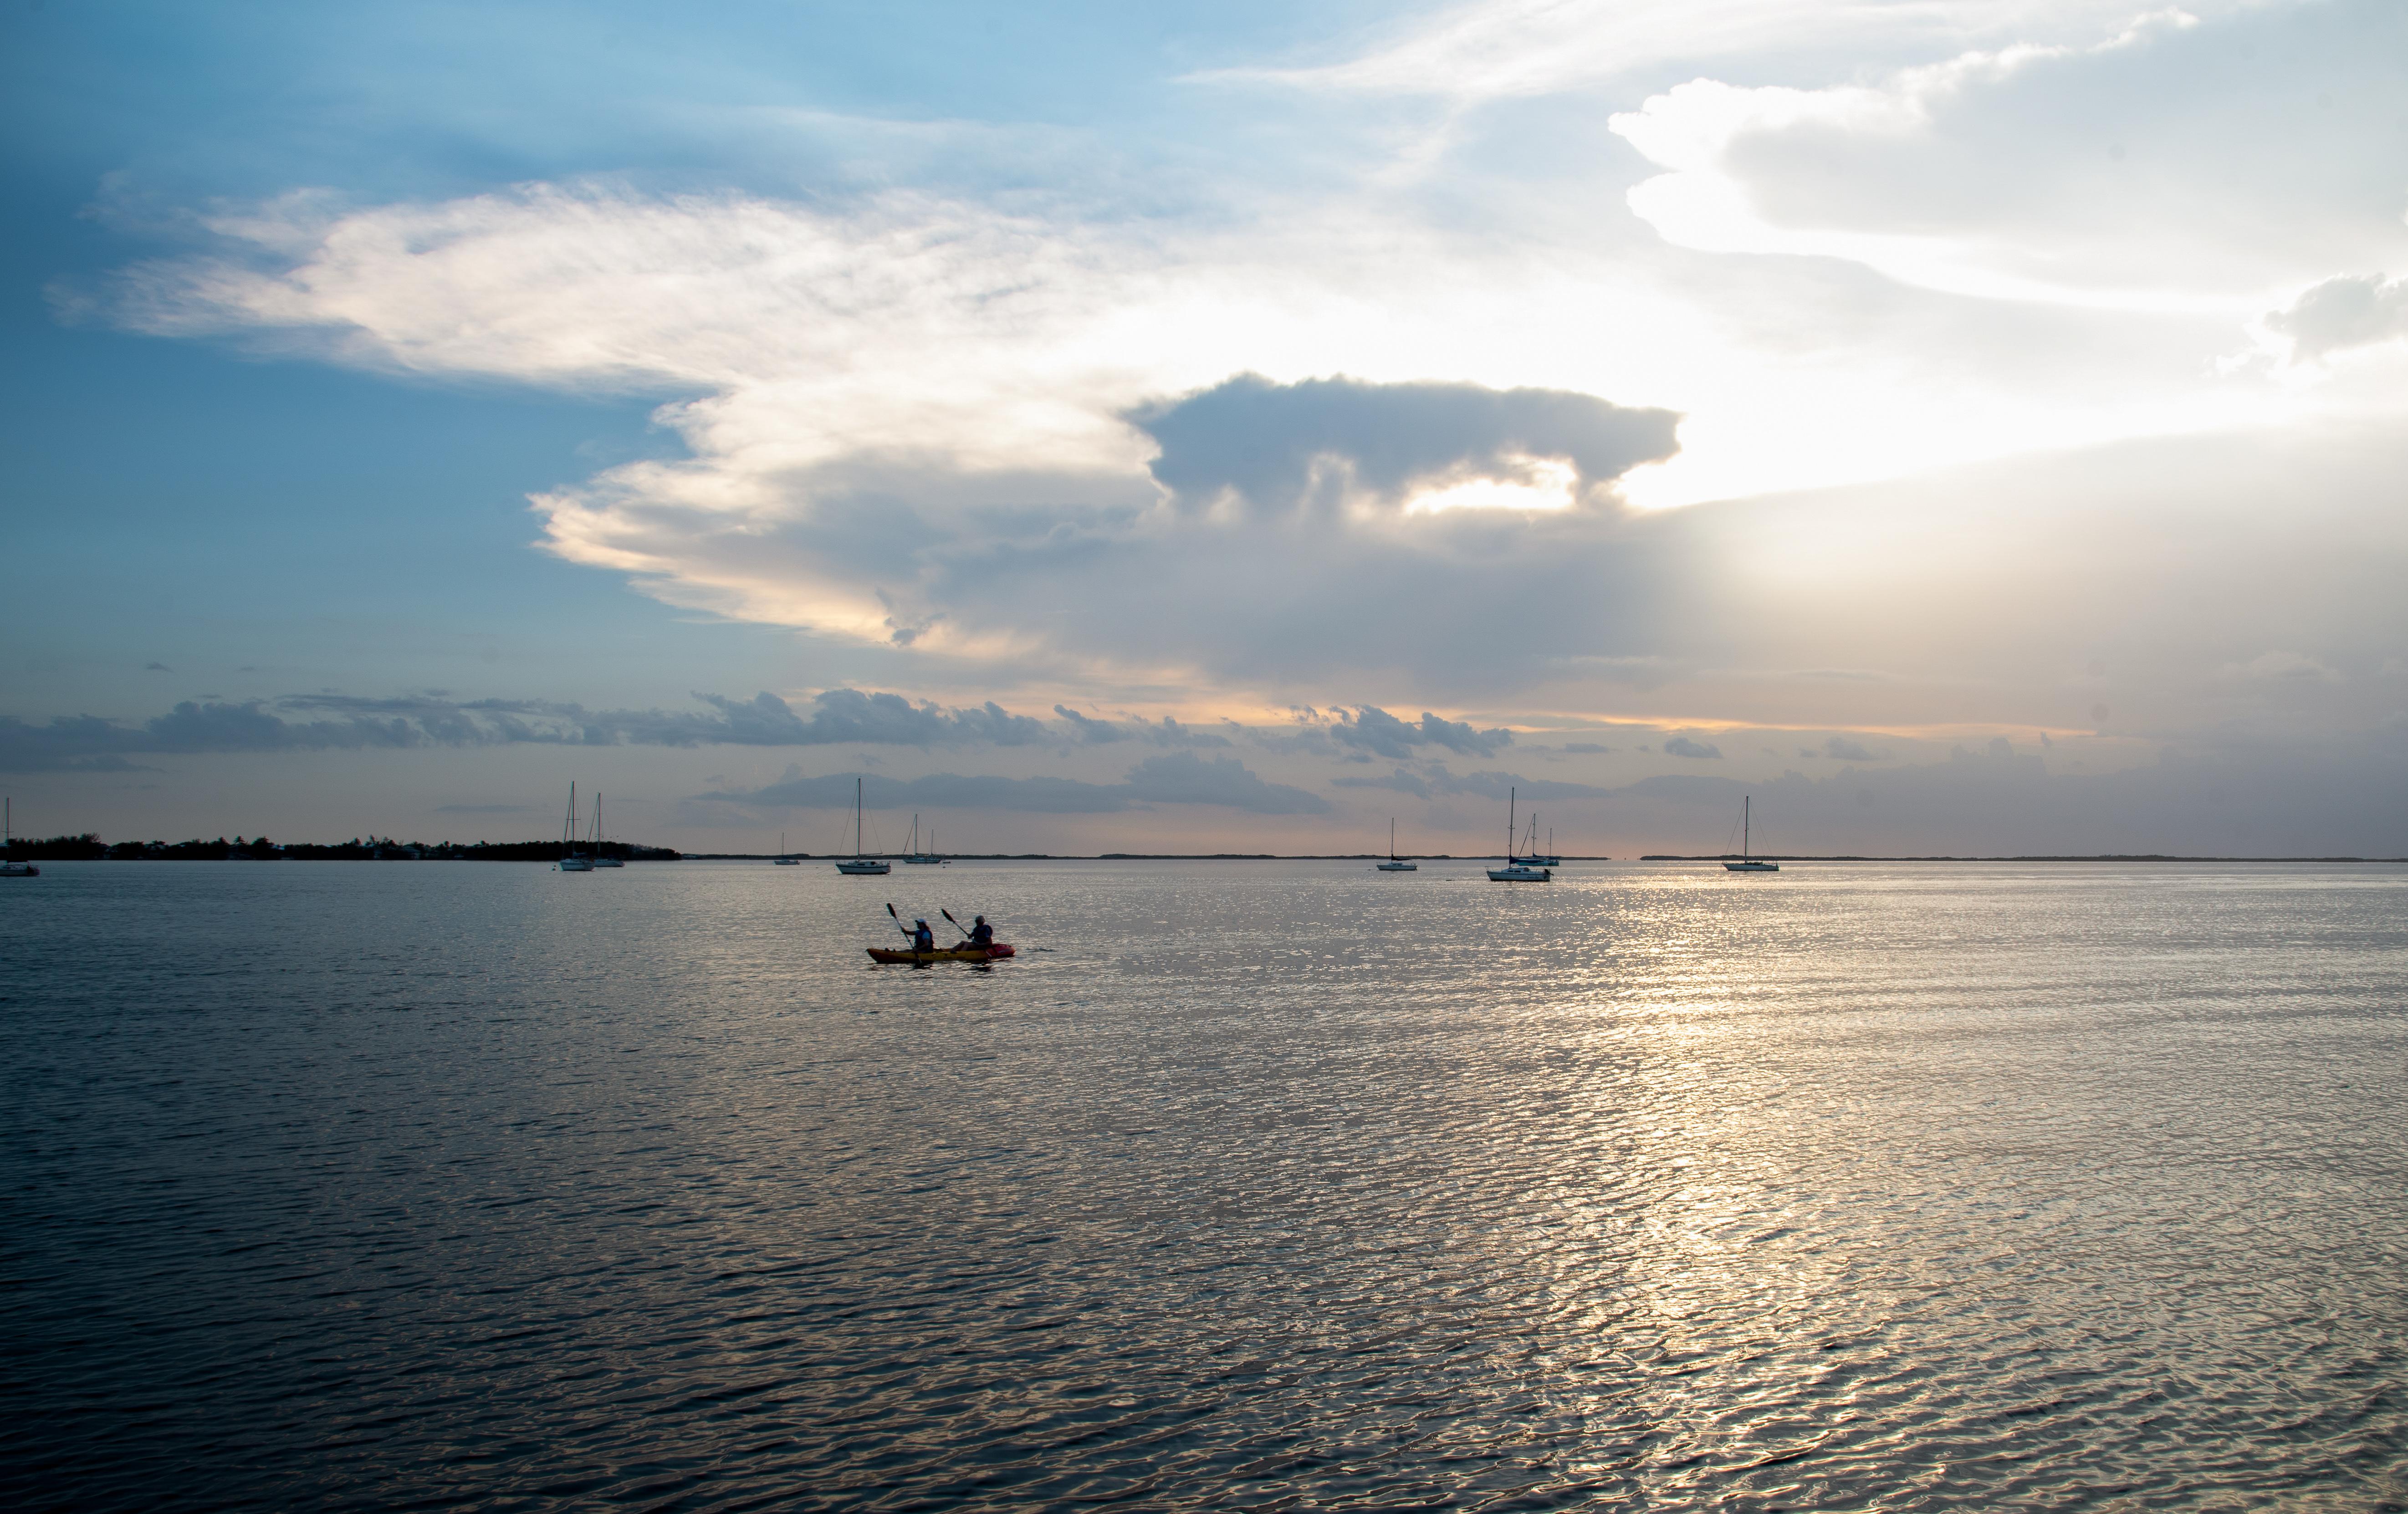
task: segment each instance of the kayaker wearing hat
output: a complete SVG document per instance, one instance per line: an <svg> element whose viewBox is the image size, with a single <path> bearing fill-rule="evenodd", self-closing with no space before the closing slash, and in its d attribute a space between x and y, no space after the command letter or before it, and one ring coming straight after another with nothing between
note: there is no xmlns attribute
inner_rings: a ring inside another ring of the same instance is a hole
<svg viewBox="0 0 2408 1514"><path fill-rule="evenodd" d="M935 942L931 927L924 919L915 919L912 936L913 950L917 953L927 953L935 950Z"/></svg>
<svg viewBox="0 0 2408 1514"><path fill-rule="evenodd" d="M992 947L994 939L994 928L986 922L982 914L974 917L974 924L968 935L970 945L983 951Z"/></svg>

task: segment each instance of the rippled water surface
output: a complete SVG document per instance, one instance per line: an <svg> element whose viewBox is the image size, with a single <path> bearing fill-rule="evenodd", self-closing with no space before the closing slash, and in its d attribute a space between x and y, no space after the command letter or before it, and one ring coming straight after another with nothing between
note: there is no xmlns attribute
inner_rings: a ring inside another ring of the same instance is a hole
<svg viewBox="0 0 2408 1514"><path fill-rule="evenodd" d="M0 1501L18 1507L888 1508L997 1506L1778 1508L2375 1508L2408 1505L2408 869L2300 866L1801 865L1756 878L1680 864L1575 865L1553 886L1491 886L1467 863L1389 878L1350 863L977 864L854 880L815 865L652 864L583 877L494 864L89 864L0 884ZM910 913L985 910L1025 955L997 968L871 968L889 897Z"/></svg>

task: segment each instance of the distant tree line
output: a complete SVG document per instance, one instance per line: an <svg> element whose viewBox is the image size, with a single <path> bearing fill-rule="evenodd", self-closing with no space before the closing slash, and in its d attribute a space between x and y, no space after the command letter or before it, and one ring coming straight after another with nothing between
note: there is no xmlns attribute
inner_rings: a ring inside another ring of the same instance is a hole
<svg viewBox="0 0 2408 1514"><path fill-rule="evenodd" d="M570 850L561 841L429 843L372 836L332 844L276 843L265 836L188 840L175 843L131 841L106 844L95 832L41 839L11 838L5 851L10 861L80 860L470 860L556 863ZM598 853L631 861L680 861L677 850L605 841Z"/></svg>

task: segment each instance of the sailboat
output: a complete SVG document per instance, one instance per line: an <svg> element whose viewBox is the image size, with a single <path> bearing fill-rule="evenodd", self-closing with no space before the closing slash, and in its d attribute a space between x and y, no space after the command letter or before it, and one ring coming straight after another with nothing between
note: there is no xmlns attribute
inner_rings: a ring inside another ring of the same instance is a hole
<svg viewBox="0 0 2408 1514"><path fill-rule="evenodd" d="M1537 850L1537 840L1539 818L1535 810L1520 854L1512 854L1509 847L1509 862L1522 866L1549 868L1561 864L1561 858L1552 852L1552 832L1549 833L1549 850L1543 854Z"/></svg>
<svg viewBox="0 0 2408 1514"><path fill-rule="evenodd" d="M919 818L915 813L912 822L912 829L910 853L904 859L908 864L946 864L946 859L933 850L933 825L929 832L929 850L924 852L919 846Z"/></svg>
<svg viewBox="0 0 2408 1514"><path fill-rule="evenodd" d="M0 800L0 856L4 856L13 840L12 813L12 800ZM0 861L0 877L39 877L39 868L30 863L8 859Z"/></svg>
<svg viewBox="0 0 2408 1514"><path fill-rule="evenodd" d="M853 858L836 862L837 870L841 874L856 876L881 876L890 874L890 865L884 861L865 858L862 854L862 779L856 777L856 840L855 852Z"/></svg>
<svg viewBox="0 0 2408 1514"><path fill-rule="evenodd" d="M572 781L566 817L564 827L564 840L565 853L557 864L557 870L564 872L591 872L593 865L591 857L575 850L578 843L574 835L578 816L575 781Z"/></svg>
<svg viewBox="0 0 2408 1514"><path fill-rule="evenodd" d="M790 866L799 866L799 861L787 852L785 833L781 832L779 853L774 860L776 865Z"/></svg>
<svg viewBox="0 0 2408 1514"><path fill-rule="evenodd" d="M593 863L595 867L620 868L624 866L624 858L606 852L603 847L602 797L597 791L595 801L593 837Z"/></svg>
<svg viewBox="0 0 2408 1514"><path fill-rule="evenodd" d="M1379 871L1397 872L1417 871L1417 864L1412 861L1402 860L1397 855L1395 844L1395 821L1392 816L1391 826L1391 844L1387 861L1376 864Z"/></svg>
<svg viewBox="0 0 2408 1514"><path fill-rule="evenodd" d="M1546 866L1533 866L1514 857L1512 851L1515 836L1515 816L1514 806L1517 795L1517 790L1509 789L1509 816L1507 865L1501 868L1486 869L1486 877L1493 881L1552 881L1552 873Z"/></svg>
<svg viewBox="0 0 2408 1514"><path fill-rule="evenodd" d="M1742 853L1741 861L1723 863L1727 872L1779 872L1780 867L1777 862L1751 859L1749 855L1750 844L1750 817L1751 796L1743 796L1742 825Z"/></svg>

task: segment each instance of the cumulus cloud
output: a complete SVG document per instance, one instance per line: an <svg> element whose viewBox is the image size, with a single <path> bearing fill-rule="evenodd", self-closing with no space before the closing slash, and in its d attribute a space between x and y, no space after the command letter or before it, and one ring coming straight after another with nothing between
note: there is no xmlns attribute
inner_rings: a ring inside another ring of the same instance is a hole
<svg viewBox="0 0 2408 1514"><path fill-rule="evenodd" d="M1131 740L1173 747L1226 747L1231 744L1227 737L1217 733L1199 730L1168 715L1153 721L1140 717L1129 717L1122 721L1097 720L1058 703L1054 706L1054 713L1063 721L1074 743L1081 745L1101 745Z"/></svg>
<svg viewBox="0 0 2408 1514"><path fill-rule="evenodd" d="M718 791L695 796L710 802L758 809L849 808L854 804L854 782L858 777L867 804L882 808L1000 810L1060 814L1115 813L1160 805L1206 805L1262 815L1316 815L1329 811L1328 801L1294 786L1268 782L1232 757L1204 758L1183 751L1146 759L1130 769L1123 782L1105 784L1057 777L1017 778L939 774L907 779L847 773L808 778L793 767L781 781L752 791Z"/></svg>
<svg viewBox="0 0 2408 1514"><path fill-rule="evenodd" d="M1686 736L1677 735L1667 739L1661 747L1666 753L1689 759L1719 759L1722 755L1717 746L1694 740Z"/></svg>
<svg viewBox="0 0 2408 1514"><path fill-rule="evenodd" d="M1450 721L1426 709L1415 722L1405 721L1376 707L1366 706L1352 709L1339 708L1325 728L1337 746L1391 759L1408 759L1418 747L1434 746L1464 755L1492 756L1498 749L1512 744L1512 733L1500 727L1479 731L1467 722Z"/></svg>
<svg viewBox="0 0 2408 1514"><path fill-rule="evenodd" d="M1132 409L1126 417L1159 446L1150 470L1180 507L1198 511L1228 501L1249 510L1331 509L1360 500L1398 507L1417 497L1439 499L1475 481L1509 487L1472 498L1550 507L1609 501L1612 484L1633 467L1674 455L1677 416L1667 410L1624 408L1589 394L1538 389L1492 390L1468 383L1369 383L1341 377L1284 385L1247 373L1197 393Z"/></svg>
<svg viewBox="0 0 2408 1514"><path fill-rule="evenodd" d="M1820 750L1801 749L1799 755L1809 757L1820 757L1831 760L1856 762L1881 761L1881 755L1851 737L1834 736L1826 739Z"/></svg>
<svg viewBox="0 0 2408 1514"><path fill-rule="evenodd" d="M43 723L0 716L0 771L122 770L129 756L213 752L501 746L510 744L790 747L851 744L926 748L966 746L1020 747L1081 738L1077 729L1007 711L994 703L953 709L891 693L838 688L816 695L807 715L767 691L747 701L698 693L711 712L645 709L591 710L574 703L500 699L459 701L435 695L383 697L312 694L239 703L185 701L163 715L131 725L91 716L58 717ZM1198 733L1196 744L1226 744L1226 739ZM1170 731L1148 727L1166 741Z"/></svg>
<svg viewBox="0 0 2408 1514"><path fill-rule="evenodd" d="M2268 328L2290 339L2294 362L2317 360L2331 351L2382 342L2408 335L2408 279L2388 279L2379 275L2333 277L2305 291L2292 306L2265 318Z"/></svg>

